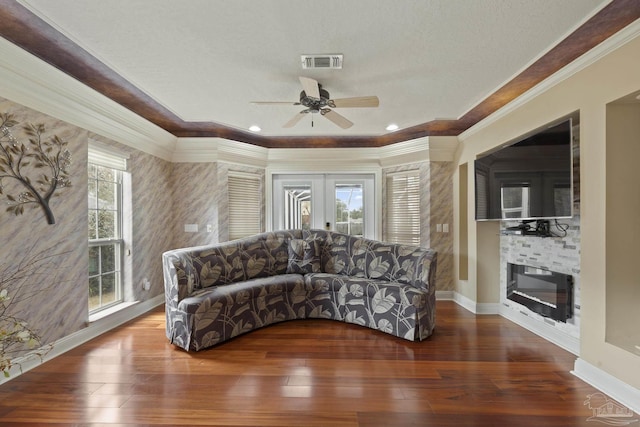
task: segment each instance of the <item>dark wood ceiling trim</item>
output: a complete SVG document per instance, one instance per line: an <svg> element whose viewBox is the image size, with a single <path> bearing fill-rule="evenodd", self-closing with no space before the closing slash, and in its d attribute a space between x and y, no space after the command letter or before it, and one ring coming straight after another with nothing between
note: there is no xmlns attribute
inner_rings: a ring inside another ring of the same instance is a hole
<svg viewBox="0 0 640 427"><path fill-rule="evenodd" d="M435 120L397 131L377 136L326 136L270 137L259 135L211 122L185 122L137 88L15 1L11 0L0 0L0 35L20 47L137 114L178 137L218 137L270 148L363 147L379 147L427 136L456 136L490 115L631 23L640 18L640 0L614 0L593 17L524 71L456 120Z"/></svg>
<svg viewBox="0 0 640 427"><path fill-rule="evenodd" d="M630 24L640 17L640 0L614 0L584 24L521 73L460 118L460 122L465 123L469 127L477 123L507 104L559 70Z"/></svg>

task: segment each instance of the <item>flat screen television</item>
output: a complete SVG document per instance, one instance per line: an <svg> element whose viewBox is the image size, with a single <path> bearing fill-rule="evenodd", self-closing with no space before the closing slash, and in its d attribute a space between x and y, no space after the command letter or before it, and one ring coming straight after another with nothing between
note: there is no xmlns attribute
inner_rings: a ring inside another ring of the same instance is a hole
<svg viewBox="0 0 640 427"><path fill-rule="evenodd" d="M475 160L475 204L476 220L494 220L517 221L565 218L572 217L573 201L572 128L573 118L567 118L511 142L490 153L482 155Z"/></svg>

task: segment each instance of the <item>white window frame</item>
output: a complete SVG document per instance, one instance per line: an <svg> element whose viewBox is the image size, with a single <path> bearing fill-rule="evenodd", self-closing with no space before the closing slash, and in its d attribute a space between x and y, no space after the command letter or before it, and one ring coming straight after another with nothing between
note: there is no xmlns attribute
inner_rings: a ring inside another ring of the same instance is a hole
<svg viewBox="0 0 640 427"><path fill-rule="evenodd" d="M110 246L114 246L115 266L115 296L114 300L104 304L100 301L97 307L89 310L90 317L96 314L120 304L124 302L124 278L123 259L125 247L124 233L123 196L123 175L127 170L127 157L114 153L100 144L94 143L90 143L88 153L88 164L111 169L114 171L115 196L116 209L115 222L115 236L112 238L104 238L88 239L88 244L89 248L105 248ZM99 257L98 264L98 273L89 276L89 280L96 277L100 278L106 274L102 269ZM95 207L88 208L88 212L94 211L98 209L97 198ZM102 285L99 286L99 298L102 299ZM93 181L97 184L99 181L97 178Z"/></svg>

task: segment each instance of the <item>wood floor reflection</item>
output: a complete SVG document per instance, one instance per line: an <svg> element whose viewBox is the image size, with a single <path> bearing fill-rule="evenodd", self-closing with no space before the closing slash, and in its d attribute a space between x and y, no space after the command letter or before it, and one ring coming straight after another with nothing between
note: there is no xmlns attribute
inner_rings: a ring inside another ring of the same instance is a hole
<svg viewBox="0 0 640 427"><path fill-rule="evenodd" d="M597 391L569 373L576 357L499 316L475 316L450 301L437 302L436 333L426 342L413 343L362 327L326 320L305 320L286 322L258 330L199 353L187 353L169 344L165 337L162 307L108 333L0 386L0 426L102 425L161 426L172 425L279 426L594 426L586 420L593 412L583 404L588 395Z"/></svg>

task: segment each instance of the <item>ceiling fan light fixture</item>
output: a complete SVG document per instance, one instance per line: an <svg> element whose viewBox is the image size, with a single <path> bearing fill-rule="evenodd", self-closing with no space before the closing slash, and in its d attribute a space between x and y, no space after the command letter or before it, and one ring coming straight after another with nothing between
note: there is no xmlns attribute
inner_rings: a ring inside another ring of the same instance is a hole
<svg viewBox="0 0 640 427"><path fill-rule="evenodd" d="M379 99L375 96L354 97L337 99L331 99L328 91L322 88L322 85L314 79L308 77L298 76L303 89L300 94L299 102L289 104L294 105L302 105L307 108L299 112L284 125L285 128L290 128L296 125L302 118L305 114L312 113L312 127L313 125L313 114L318 113L341 128L346 129L352 127L354 123L331 108L370 108L379 106ZM252 103L257 105L280 104L284 102L277 102L264 101Z"/></svg>
<svg viewBox="0 0 640 427"><path fill-rule="evenodd" d="M256 125L253 125L249 127L249 130L252 132L260 132L261 130L261 128L260 127Z"/></svg>
<svg viewBox="0 0 640 427"><path fill-rule="evenodd" d="M398 129L400 127L397 124L393 123L391 124L389 124L386 128L387 131L394 131Z"/></svg>

